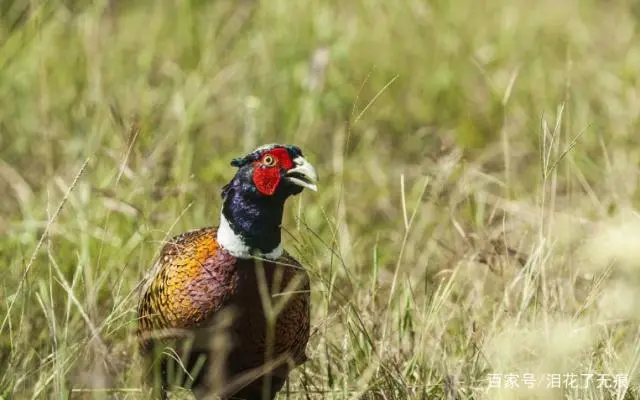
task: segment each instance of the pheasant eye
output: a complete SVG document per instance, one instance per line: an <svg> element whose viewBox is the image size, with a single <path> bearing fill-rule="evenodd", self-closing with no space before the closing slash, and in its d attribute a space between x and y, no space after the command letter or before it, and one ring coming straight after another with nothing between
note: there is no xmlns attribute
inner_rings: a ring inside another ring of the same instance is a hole
<svg viewBox="0 0 640 400"><path fill-rule="evenodd" d="M275 165L275 159L274 157L270 155L266 155L263 159L263 163L264 165L269 167Z"/></svg>

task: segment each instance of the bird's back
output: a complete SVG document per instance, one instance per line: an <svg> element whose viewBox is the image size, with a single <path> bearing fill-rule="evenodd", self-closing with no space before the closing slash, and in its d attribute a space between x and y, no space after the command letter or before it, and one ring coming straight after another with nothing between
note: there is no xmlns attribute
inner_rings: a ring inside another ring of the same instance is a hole
<svg viewBox="0 0 640 400"><path fill-rule="evenodd" d="M138 308L139 318L138 333L142 351L148 353L159 344L175 347L182 359L181 363L188 369L195 366L199 371L191 382L195 388L220 390L222 386L231 391L270 369L269 363L276 368L267 374L271 377L269 397L273 397L280 388L290 369L306 360L305 349L309 336L309 282L307 274L297 261L285 253L276 261L235 258L219 245L216 239L216 228L202 228L174 237L163 248L150 274L146 279ZM239 394L245 398L260 398L263 387L260 381L249 384ZM161 362L166 379L167 359Z"/></svg>

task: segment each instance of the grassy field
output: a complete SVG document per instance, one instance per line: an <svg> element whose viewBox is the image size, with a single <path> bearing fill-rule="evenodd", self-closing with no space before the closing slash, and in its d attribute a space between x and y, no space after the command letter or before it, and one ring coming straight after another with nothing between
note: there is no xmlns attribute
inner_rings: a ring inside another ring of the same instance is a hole
<svg viewBox="0 0 640 400"><path fill-rule="evenodd" d="M638 173L640 158L640 8L632 1L578 0L390 1L200 1L194 0L154 2L13 0L0 3L0 399L143 398L135 337L136 286L166 238L188 229L217 224L222 186L234 173L229 160L265 142L297 143L321 174L318 194L306 192L288 203L285 219L285 247L307 265L312 277L312 339L307 349L311 360L293 373L283 399L640 399L636 376L640 359L640 227Z"/></svg>

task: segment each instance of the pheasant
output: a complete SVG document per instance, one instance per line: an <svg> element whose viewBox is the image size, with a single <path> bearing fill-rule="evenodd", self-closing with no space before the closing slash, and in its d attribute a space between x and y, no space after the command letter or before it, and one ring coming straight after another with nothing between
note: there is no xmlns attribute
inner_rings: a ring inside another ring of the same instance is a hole
<svg viewBox="0 0 640 400"><path fill-rule="evenodd" d="M167 399L169 387L174 385L190 387L198 400L211 395L226 399L273 399L282 387L291 369L305 362L310 329L310 309L309 276L297 261L283 250L280 227L286 198L301 193L304 188L317 192L317 175L313 166L304 158L301 149L292 145L269 144L232 161L231 165L238 168L232 180L223 187L221 194L223 202L218 226L191 230L170 239L162 249L150 272L142 282L142 292L138 307L138 336L141 353L152 365L148 377L153 378L162 398Z"/></svg>

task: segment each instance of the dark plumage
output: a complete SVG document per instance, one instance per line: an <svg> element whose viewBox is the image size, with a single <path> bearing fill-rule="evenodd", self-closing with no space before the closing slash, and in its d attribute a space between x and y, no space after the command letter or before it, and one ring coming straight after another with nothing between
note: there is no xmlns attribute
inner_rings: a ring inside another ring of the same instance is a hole
<svg viewBox="0 0 640 400"><path fill-rule="evenodd" d="M138 308L139 320L138 334L142 352L152 363L154 375L164 397L168 386L175 384L192 387L198 398L213 394L228 398L260 399L264 393L271 400L282 387L290 370L306 360L305 349L309 337L310 319L309 277L298 262L282 250L280 228L285 200L290 196L300 193L303 187L315 190L316 173L296 146L269 145L231 163L239 168L235 176L222 190L223 202L220 225L190 231L173 238L163 248L149 275L145 279ZM183 368L190 372L190 376L178 376ZM167 347L175 350L174 357L170 356Z"/></svg>

